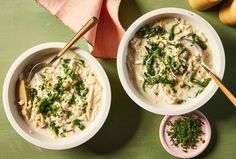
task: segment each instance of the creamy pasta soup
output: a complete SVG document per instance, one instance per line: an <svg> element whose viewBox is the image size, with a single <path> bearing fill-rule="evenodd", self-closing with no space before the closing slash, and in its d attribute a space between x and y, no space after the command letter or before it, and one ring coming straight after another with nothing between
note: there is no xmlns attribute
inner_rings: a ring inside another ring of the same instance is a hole
<svg viewBox="0 0 236 159"><path fill-rule="evenodd" d="M127 59L127 66L130 80L140 93L144 97L149 101L156 104L161 103L180 104L198 96L207 86L211 80L200 64L201 59L203 58L206 64L211 68L211 62L210 51L208 44L207 38L199 29L194 27L183 19L171 18L166 18L154 21L146 25L139 29L131 40L129 46L129 51ZM186 43L183 39L187 39L191 42ZM195 45L199 46L200 50Z"/></svg>
<svg viewBox="0 0 236 159"><path fill-rule="evenodd" d="M87 61L76 54L72 52L67 52L51 66L44 68L35 74L28 87L29 87L27 103L23 101L19 101L21 108L21 112L26 121L34 127L40 129L49 131L57 137L64 137L70 134L83 131L94 119L101 105L102 99L103 89L94 70L91 67Z"/></svg>

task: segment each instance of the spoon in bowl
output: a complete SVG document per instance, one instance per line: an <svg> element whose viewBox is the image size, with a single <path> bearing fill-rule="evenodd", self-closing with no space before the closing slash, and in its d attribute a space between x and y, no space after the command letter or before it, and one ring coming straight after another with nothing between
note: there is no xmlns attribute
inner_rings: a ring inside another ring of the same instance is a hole
<svg viewBox="0 0 236 159"><path fill-rule="evenodd" d="M65 48L61 49L59 53L53 58L48 62L40 62L36 64L32 67L32 65L26 70L29 70L28 75L26 77L26 82L27 84L30 83L31 80L36 72L40 71L43 68L47 66L50 66L59 58L79 39L86 33L96 24L100 21L95 17L92 17L75 35L64 47Z"/></svg>
<svg viewBox="0 0 236 159"><path fill-rule="evenodd" d="M201 65L202 68L208 73L212 80L216 81L215 82L218 86L229 99L234 105L235 107L236 105L236 99L232 93L227 89L216 75L212 72L210 70L205 63L202 57L203 53L202 48L201 50L200 46L195 43L193 45L192 40L191 40L187 38L182 38L181 41L189 44L193 46L197 49L201 56L200 61L199 61Z"/></svg>
<svg viewBox="0 0 236 159"><path fill-rule="evenodd" d="M71 46L87 32L96 24L100 21L95 17L92 17L76 34L65 46L57 55L48 62L41 62L34 65L28 65L25 69L24 73L23 73L19 76L18 87L18 95L17 97L19 102L21 102L21 104L27 105L27 100L28 96L27 95L28 89L28 85L36 72L40 71L43 68L47 66L50 66L67 51ZM26 82L25 80L26 78Z"/></svg>

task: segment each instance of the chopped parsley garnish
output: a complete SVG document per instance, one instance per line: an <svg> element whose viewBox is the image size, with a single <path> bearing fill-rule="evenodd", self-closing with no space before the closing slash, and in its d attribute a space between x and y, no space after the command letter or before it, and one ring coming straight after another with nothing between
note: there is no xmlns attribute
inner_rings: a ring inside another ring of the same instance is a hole
<svg viewBox="0 0 236 159"><path fill-rule="evenodd" d="M81 97L85 97L86 96L88 92L88 88L86 88L83 82L77 82L75 85L75 89L77 94Z"/></svg>
<svg viewBox="0 0 236 159"><path fill-rule="evenodd" d="M47 115L47 116L52 114L56 115L55 114L56 109L57 111L56 106L53 105L53 104L55 100L55 96L53 95L48 96L50 97L46 97L40 100L39 105L39 112L43 114L44 116Z"/></svg>
<svg viewBox="0 0 236 159"><path fill-rule="evenodd" d="M42 90L46 89L45 88L45 86L41 85L39 85L39 89Z"/></svg>
<svg viewBox="0 0 236 159"><path fill-rule="evenodd" d="M159 25L151 27L150 25L146 25L140 29L139 30L136 34L139 38L147 38L152 37L156 35L164 35L165 31L166 32L163 27L159 26Z"/></svg>
<svg viewBox="0 0 236 159"><path fill-rule="evenodd" d="M174 85L175 84L175 80L168 78L168 76L166 75L160 76L162 75L155 75L157 76L152 76L145 78L145 84L148 85L153 85L159 83Z"/></svg>
<svg viewBox="0 0 236 159"><path fill-rule="evenodd" d="M75 98L74 94L73 94L71 99L70 99L68 104L73 105L71 104L75 104Z"/></svg>
<svg viewBox="0 0 236 159"><path fill-rule="evenodd" d="M28 96L30 101L33 101L34 99L37 95L37 90L34 88L30 88L29 92L29 96Z"/></svg>
<svg viewBox="0 0 236 159"><path fill-rule="evenodd" d="M163 54L163 49L160 48L157 43L149 42L148 43L150 46L150 48L146 47L147 53L147 55L145 56L143 64L145 65L146 69L145 75L146 74L148 75L151 76L155 75L155 71L153 67L155 60L158 56L163 56L164 52Z"/></svg>
<svg viewBox="0 0 236 159"><path fill-rule="evenodd" d="M165 57L164 61L163 61L165 65L169 68L171 68L172 72L176 75L182 75L186 72L187 68L187 63L181 60L177 61L176 59L175 61L175 58L168 55L166 56Z"/></svg>
<svg viewBox="0 0 236 159"><path fill-rule="evenodd" d="M56 135L60 134L59 133L59 128L61 127L57 126L56 126L55 122L50 122L50 124L49 125Z"/></svg>
<svg viewBox="0 0 236 159"><path fill-rule="evenodd" d="M71 60L69 59L65 59L62 61L66 64L69 64Z"/></svg>
<svg viewBox="0 0 236 159"><path fill-rule="evenodd" d="M80 79L78 75L76 74L75 73L68 65L63 64L65 74L69 76L72 80L78 80L79 82Z"/></svg>
<svg viewBox="0 0 236 159"><path fill-rule="evenodd" d="M48 107L46 109L47 114L45 115L49 116L52 115L53 116L57 116L57 114L58 106L51 104L53 105L51 105Z"/></svg>
<svg viewBox="0 0 236 159"><path fill-rule="evenodd" d="M63 63L62 65L64 69L63 70L65 74L69 76L72 80L80 81L80 80L79 76L75 73L73 69L68 66L68 63Z"/></svg>
<svg viewBox="0 0 236 159"><path fill-rule="evenodd" d="M77 65L84 68L85 67L85 63L84 60L79 59L77 60L76 61Z"/></svg>
<svg viewBox="0 0 236 159"><path fill-rule="evenodd" d="M191 75L190 80L192 83L201 87L204 88L208 85L211 80L211 78L207 78L202 81L200 81L200 80L193 78Z"/></svg>
<svg viewBox="0 0 236 159"><path fill-rule="evenodd" d="M65 90L65 87L64 89L63 84L64 80L60 77L58 75L57 79L58 77L58 80L56 84L54 85L53 89L59 93L57 94L63 94Z"/></svg>
<svg viewBox="0 0 236 159"><path fill-rule="evenodd" d="M207 48L207 47L206 43L202 41L198 35L194 34L192 35L192 39L193 45L195 43L199 45L202 50L208 49Z"/></svg>
<svg viewBox="0 0 236 159"><path fill-rule="evenodd" d="M182 45L184 44L179 43L176 45L174 46L182 51L179 53L182 53L186 51L188 51L188 49L184 46Z"/></svg>
<svg viewBox="0 0 236 159"><path fill-rule="evenodd" d="M66 111L66 115L68 119L72 114L72 112L70 111Z"/></svg>
<svg viewBox="0 0 236 159"><path fill-rule="evenodd" d="M202 135L205 133L202 131L202 127L203 123L199 118L192 117L194 116L188 116L186 115L182 118L178 119L173 122L169 121L169 124L170 128L168 132L167 130L167 133L170 138L171 144L177 147L181 146L184 152L188 152L188 149L193 149L197 148L197 144L200 140L202 143L206 142L202 139Z"/></svg>
<svg viewBox="0 0 236 159"><path fill-rule="evenodd" d="M180 23L177 23L173 25L169 31L169 39L170 41L174 40L174 31L175 27Z"/></svg>
<svg viewBox="0 0 236 159"><path fill-rule="evenodd" d="M73 121L73 126L78 126L80 130L84 130L85 129L85 125L80 121L82 120L76 119Z"/></svg>
<svg viewBox="0 0 236 159"><path fill-rule="evenodd" d="M87 102L83 104L82 109L82 113L86 113L87 111L87 107L88 103Z"/></svg>

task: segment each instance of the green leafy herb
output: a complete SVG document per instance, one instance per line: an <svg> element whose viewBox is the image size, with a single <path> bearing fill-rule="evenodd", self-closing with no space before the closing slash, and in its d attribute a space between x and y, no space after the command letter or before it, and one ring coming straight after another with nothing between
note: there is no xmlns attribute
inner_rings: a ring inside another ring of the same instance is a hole
<svg viewBox="0 0 236 159"><path fill-rule="evenodd" d="M175 27L180 23L177 23L173 25L169 31L169 39L170 41L174 40L174 31Z"/></svg>
<svg viewBox="0 0 236 159"><path fill-rule="evenodd" d="M29 93L29 100L33 101L35 97L37 94L37 90L34 88L30 88Z"/></svg>
<svg viewBox="0 0 236 159"><path fill-rule="evenodd" d="M187 66L186 62L182 61L181 62L177 61L173 58L172 58L170 66L174 74L178 75L182 75L186 72L187 68Z"/></svg>
<svg viewBox="0 0 236 159"><path fill-rule="evenodd" d="M62 61L66 64L69 64L71 60L69 59L65 59Z"/></svg>
<svg viewBox="0 0 236 159"><path fill-rule="evenodd" d="M163 49L160 48L157 43L149 42L149 44L151 48L147 48L146 46L147 54L145 57L143 64L145 65L146 69L146 75L147 73L150 77L151 76L155 75L155 71L153 67L154 62L157 57L159 56L163 56L164 52L163 54Z"/></svg>
<svg viewBox="0 0 236 159"><path fill-rule="evenodd" d="M81 97L85 97L86 96L88 92L88 87L87 89L82 81L79 82L78 81L75 85L75 89L77 94Z"/></svg>
<svg viewBox="0 0 236 159"><path fill-rule="evenodd" d="M49 97L46 97L40 100L39 105L39 112L43 114L44 115L54 114L54 110L55 112L56 110L55 106L51 105L54 103L55 99L56 98L52 95L49 95ZM49 111L52 111L52 113L49 113Z"/></svg>
<svg viewBox="0 0 236 159"><path fill-rule="evenodd" d="M62 65L64 69L65 70L63 70L65 74L69 76L72 80L80 81L80 80L79 76L75 73L73 69L69 67L67 63L66 63L62 64Z"/></svg>
<svg viewBox="0 0 236 159"><path fill-rule="evenodd" d="M201 91L205 90L201 88L201 89L198 90L195 96L196 97L201 93L203 92Z"/></svg>
<svg viewBox="0 0 236 159"><path fill-rule="evenodd" d="M72 114L72 112L70 111L66 111L66 115L68 119Z"/></svg>
<svg viewBox="0 0 236 159"><path fill-rule="evenodd" d="M203 122L198 118L195 118L191 116L183 116L183 118L178 119L173 122L170 121L169 124L170 128L169 131L167 131L168 136L170 136L170 140L174 146L178 147L180 146L182 147L184 152L188 152L188 149L194 149L197 147L197 143L201 140L203 144L204 142L204 141L201 136L205 133L202 130L202 126Z"/></svg>
<svg viewBox="0 0 236 159"><path fill-rule="evenodd" d="M147 38L152 37L156 35L164 35L165 31L166 32L163 27L159 26L159 25L152 27L150 25L146 25L140 29L139 30L136 34L139 38Z"/></svg>
<svg viewBox="0 0 236 159"><path fill-rule="evenodd" d="M179 99L177 102L177 104L183 104L181 103L186 102L186 100Z"/></svg>
<svg viewBox="0 0 236 159"><path fill-rule="evenodd" d="M165 75L157 75L155 76L146 77L145 80L145 84L148 85L153 85L159 83L168 84L173 85L175 84L175 80L171 79L167 79L169 78Z"/></svg>
<svg viewBox="0 0 236 159"><path fill-rule="evenodd" d="M157 55L161 57L165 54L164 51L164 49L159 47L159 43L156 43L154 42L149 41L147 42L151 48L149 49L150 48L146 48L146 49L149 54L155 52L157 52Z"/></svg>
<svg viewBox="0 0 236 159"><path fill-rule="evenodd" d="M77 65L84 68L85 66L85 64L84 60L79 59L79 60L76 61Z"/></svg>
<svg viewBox="0 0 236 159"><path fill-rule="evenodd" d="M184 44L178 43L176 46L176 48L178 48L182 51L179 53L182 53L186 51L188 51L188 49L184 46L182 45Z"/></svg>
<svg viewBox="0 0 236 159"><path fill-rule="evenodd" d="M54 132L57 136L59 133L59 128L61 127L57 126L56 126L55 122L50 122L50 124L49 124L51 128Z"/></svg>
<svg viewBox="0 0 236 159"><path fill-rule="evenodd" d="M211 80L211 78L207 78L202 81L200 81L200 80L193 78L191 75L190 80L192 83L201 87L204 88L208 85Z"/></svg>
<svg viewBox="0 0 236 159"><path fill-rule="evenodd" d="M57 116L57 112L58 108L57 106L52 104L51 106L50 104L50 106L46 108L46 115L48 116L52 115L53 116Z"/></svg>
<svg viewBox="0 0 236 159"><path fill-rule="evenodd" d="M70 98L70 100L68 104L71 104L69 105L74 104L75 104L75 97L73 93L71 100Z"/></svg>
<svg viewBox="0 0 236 159"><path fill-rule="evenodd" d="M78 126L80 130L84 130L85 129L85 125L80 121L82 120L76 119L73 121L73 125L75 126Z"/></svg>
<svg viewBox="0 0 236 159"><path fill-rule="evenodd" d="M46 89L45 88L45 86L41 85L39 85L39 89L42 90Z"/></svg>
<svg viewBox="0 0 236 159"><path fill-rule="evenodd" d="M193 45L195 43L199 45L202 50L208 49L207 48L207 47L206 43L202 41L198 35L194 34L192 35L192 39Z"/></svg>
<svg viewBox="0 0 236 159"><path fill-rule="evenodd" d="M151 76L145 77L143 84L143 89L145 92L145 86L148 85L152 85L160 83L165 84L171 84L169 85L174 86L176 82L174 79L171 79L166 76L168 75L154 75L156 76Z"/></svg>
<svg viewBox="0 0 236 159"><path fill-rule="evenodd" d="M58 80L56 84L54 85L53 89L58 92L59 95L63 94L65 92L65 88L63 86L64 79L59 76L57 78Z"/></svg>
<svg viewBox="0 0 236 159"><path fill-rule="evenodd" d="M169 68L171 68L172 72L176 75L181 75L185 73L187 69L187 63L183 61L180 62L175 60L174 58L168 55L167 55L163 61L165 65Z"/></svg>
<svg viewBox="0 0 236 159"><path fill-rule="evenodd" d="M82 109L82 113L86 113L87 111L87 107L88 103L87 102L83 104Z"/></svg>

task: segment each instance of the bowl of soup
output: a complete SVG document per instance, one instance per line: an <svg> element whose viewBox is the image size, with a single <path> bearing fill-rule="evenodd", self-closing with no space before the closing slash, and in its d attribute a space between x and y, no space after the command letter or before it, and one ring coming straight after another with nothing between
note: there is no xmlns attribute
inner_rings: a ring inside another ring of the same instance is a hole
<svg viewBox="0 0 236 159"><path fill-rule="evenodd" d="M212 70L219 78L223 77L225 65L225 58L223 45L218 35L212 26L208 22L198 15L188 10L177 8L162 8L147 13L139 18L129 27L121 41L118 52L117 61L118 74L123 87L131 99L139 106L153 113L165 115L177 115L190 112L202 106L213 96L217 89L217 87L205 70L201 66L202 59L211 71Z"/></svg>
<svg viewBox="0 0 236 159"><path fill-rule="evenodd" d="M71 148L82 144L94 136L102 126L108 115L110 107L111 98L110 83L104 70L97 60L89 53L82 49L77 47L72 48L50 66L47 66L35 73L30 81L26 83L27 72L31 66L39 62L45 62L51 60L65 45L65 43L53 42L38 45L26 51L17 58L10 68L5 78L3 90L3 100L5 112L10 123L17 132L20 135L26 140L31 143L42 148L59 150Z"/></svg>

